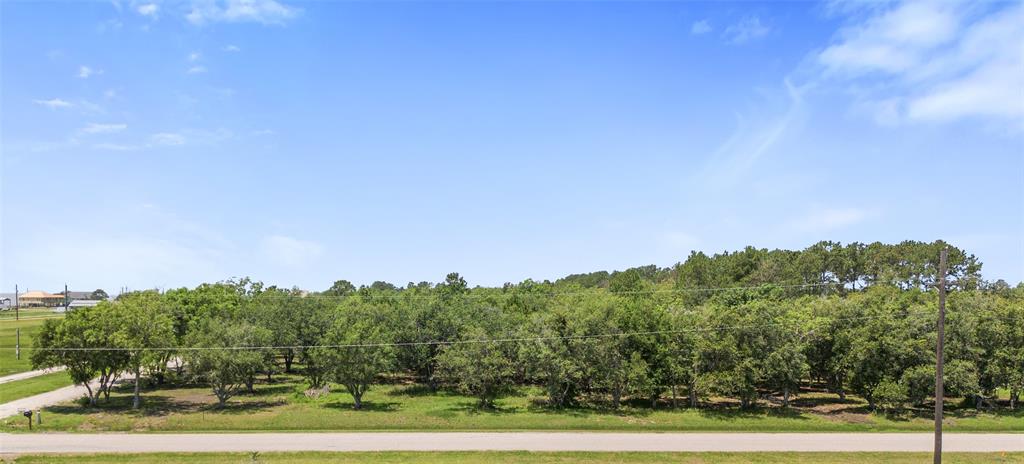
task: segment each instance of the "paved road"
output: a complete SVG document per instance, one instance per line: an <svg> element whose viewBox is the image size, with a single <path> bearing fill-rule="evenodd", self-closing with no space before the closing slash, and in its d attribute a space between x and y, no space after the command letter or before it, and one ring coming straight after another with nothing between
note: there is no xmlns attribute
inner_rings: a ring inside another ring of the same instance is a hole
<svg viewBox="0 0 1024 464"><path fill-rule="evenodd" d="M517 450L540 451L726 451L739 452L774 451L932 451L933 435L920 433L604 433L570 432L523 432L435 433L373 432L367 433L268 433L154 434L72 434L62 433L0 434L0 454L42 453L141 452L355 451L393 451ZM945 434L943 450L967 452L1024 451L1024 434Z"/></svg>
<svg viewBox="0 0 1024 464"><path fill-rule="evenodd" d="M51 373L65 370L65 367L61 366L62 367L57 367L23 372L6 376L0 377L0 385L9 382L27 379Z"/></svg>

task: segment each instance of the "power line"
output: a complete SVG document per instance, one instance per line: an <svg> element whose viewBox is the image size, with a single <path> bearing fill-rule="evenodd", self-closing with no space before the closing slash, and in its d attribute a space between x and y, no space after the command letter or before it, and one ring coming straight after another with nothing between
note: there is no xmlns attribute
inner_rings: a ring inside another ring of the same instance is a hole
<svg viewBox="0 0 1024 464"><path fill-rule="evenodd" d="M247 350L260 350L291 349L296 350L318 348L361 348L427 346L444 346L470 344L503 343L558 340L579 340L682 333L710 332L734 329L748 329L763 328L791 324L792 320L781 322L708 327L699 327L684 329L610 333L581 335L556 336L516 337L504 338L439 341L394 342L342 344L297 345L251 346L199 347L76 347L50 348L32 348L41 351L199 351L222 350L242 351ZM894 316L891 314L856 316L828 319L832 321L863 320L884 318ZM815 332L813 330L798 333L806 334Z"/></svg>

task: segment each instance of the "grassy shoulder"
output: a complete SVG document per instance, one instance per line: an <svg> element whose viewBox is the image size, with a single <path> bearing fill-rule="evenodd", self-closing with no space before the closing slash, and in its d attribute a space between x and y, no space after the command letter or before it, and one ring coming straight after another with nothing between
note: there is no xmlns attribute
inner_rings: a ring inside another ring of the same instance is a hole
<svg viewBox="0 0 1024 464"><path fill-rule="evenodd" d="M52 317L39 317L16 321L12 318L0 321L0 376L9 375L32 370L29 358L34 338L39 331L44 321ZM20 335L21 353L20 359L16 357L17 329L21 331Z"/></svg>
<svg viewBox="0 0 1024 464"><path fill-rule="evenodd" d="M0 384L0 403L4 403L50 391L73 384L67 372L54 372L52 373L43 375L27 379Z"/></svg>
<svg viewBox="0 0 1024 464"><path fill-rule="evenodd" d="M158 464L183 462L202 463L358 463L369 462L390 464L409 463L417 464L498 462L525 464L651 463L724 464L756 463L837 464L872 462L903 464L927 462L932 456L928 453L686 453L647 452L641 453L594 452L294 452L290 453L162 453L140 454L30 455L18 457L12 461L20 464L39 463L109 463L126 462L146 464ZM1024 453L943 453L944 462L961 464L990 463L1024 463Z"/></svg>
<svg viewBox="0 0 1024 464"><path fill-rule="evenodd" d="M895 417L869 413L865 403L853 397L841 402L833 395L821 393L802 393L788 410L771 405L745 411L726 403L700 409L671 409L667 403L652 411L644 401L612 411L599 405L567 409L548 409L540 389L521 389L518 394L500 399L495 410L477 410L475 399L447 391L432 392L419 385L379 385L365 395L363 411L352 410L352 398L339 387L318 398L307 398L300 376L277 376L272 383L257 383L255 393L233 397L225 408L218 408L209 388L199 385L182 385L157 389L147 388L143 394L143 409L131 410L130 385L123 385L97 407L86 407L77 401L46 408L40 431L135 431L139 432L248 431L427 430L433 431L514 430L672 431L815 432L863 432L928 431L934 426L929 411L922 410ZM949 403L945 429L950 432L1024 432L1024 410L988 412L959 408ZM28 431L24 421L9 418L0 420L0 430L12 432Z"/></svg>
<svg viewBox="0 0 1024 464"><path fill-rule="evenodd" d="M16 311L12 308L0 311L0 321L13 321L16 319L22 320L35 318L60 317L64 313L56 313L52 307L23 307L18 311Z"/></svg>

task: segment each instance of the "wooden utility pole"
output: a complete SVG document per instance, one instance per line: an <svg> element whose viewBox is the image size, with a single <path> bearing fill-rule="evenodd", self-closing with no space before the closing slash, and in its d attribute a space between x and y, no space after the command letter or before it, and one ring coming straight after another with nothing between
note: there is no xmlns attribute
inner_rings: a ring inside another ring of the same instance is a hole
<svg viewBox="0 0 1024 464"><path fill-rule="evenodd" d="M20 361L20 328L16 328L16 359Z"/></svg>
<svg viewBox="0 0 1024 464"><path fill-rule="evenodd" d="M64 286L64 304L65 314L67 313L69 304L69 301L68 288L66 283Z"/></svg>
<svg viewBox="0 0 1024 464"><path fill-rule="evenodd" d="M944 247L940 253L938 289L939 293L938 310L936 356L935 399L935 413L934 464L942 464L942 429L944 394L943 374L944 356L943 349L945 314L947 259L948 249Z"/></svg>
<svg viewBox="0 0 1024 464"><path fill-rule="evenodd" d="M16 321L20 320L19 319L19 292L17 284L15 290L15 303L16 317Z"/></svg>

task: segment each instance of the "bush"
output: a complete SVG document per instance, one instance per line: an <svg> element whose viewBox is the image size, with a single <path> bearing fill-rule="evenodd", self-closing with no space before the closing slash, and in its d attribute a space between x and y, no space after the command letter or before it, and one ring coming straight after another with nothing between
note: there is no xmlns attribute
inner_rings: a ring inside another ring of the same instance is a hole
<svg viewBox="0 0 1024 464"><path fill-rule="evenodd" d="M877 408L888 414L890 414L901 410L907 400L906 387L897 382L890 379L885 379L876 386L872 392L872 397Z"/></svg>
<svg viewBox="0 0 1024 464"><path fill-rule="evenodd" d="M906 389L907 399L911 404L918 405L924 404L928 398L934 395L935 383L935 370L934 366L926 365L919 365L905 371L900 382Z"/></svg>

